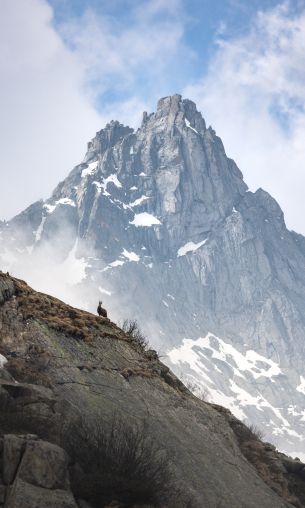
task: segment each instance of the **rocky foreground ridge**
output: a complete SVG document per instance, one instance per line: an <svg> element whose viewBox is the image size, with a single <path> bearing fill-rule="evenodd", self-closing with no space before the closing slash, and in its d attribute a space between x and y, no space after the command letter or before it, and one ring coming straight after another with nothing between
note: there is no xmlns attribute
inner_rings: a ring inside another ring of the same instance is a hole
<svg viewBox="0 0 305 508"><path fill-rule="evenodd" d="M109 320L71 307L52 297L34 291L24 282L0 272L0 506L7 508L51 508L150 507L186 507L237 508L305 506L305 464L277 452L271 444L261 442L255 434L225 409L196 399L158 358L155 352L144 347Z"/></svg>
<svg viewBox="0 0 305 508"><path fill-rule="evenodd" d="M205 121L193 102L178 95L160 99L155 112L143 115L141 128L134 130L115 121L111 122L90 141L84 158L57 187L49 199L35 203L8 223L0 223L0 268L29 281L34 287L90 310L95 310L98 298L102 298L112 318L117 322L128 317L136 318L156 349L167 355L164 362L178 374L182 373L188 381L209 391L211 401L229 407L237 417L257 424L266 434L267 438L287 453L305 458L305 379L304 368L305 346L305 238L286 228L283 213L276 201L264 190L249 191L237 166L226 154L221 140Z"/></svg>

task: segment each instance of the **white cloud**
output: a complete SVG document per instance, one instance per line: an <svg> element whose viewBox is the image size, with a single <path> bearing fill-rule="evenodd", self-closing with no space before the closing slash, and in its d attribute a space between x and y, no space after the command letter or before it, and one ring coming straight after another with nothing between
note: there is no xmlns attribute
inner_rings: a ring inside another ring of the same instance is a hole
<svg viewBox="0 0 305 508"><path fill-rule="evenodd" d="M190 85L184 90L184 94L194 99L206 118L217 130L225 145L228 155L234 158L244 173L246 181L254 191L258 187L264 187L278 200L284 211L288 226L305 234L304 207L305 155L305 10L296 12L289 2L285 2L273 9L258 13L249 33L238 38L218 40L218 48L210 64L208 72L201 81Z"/></svg>
<svg viewBox="0 0 305 508"><path fill-rule="evenodd" d="M58 182L80 159L84 151L85 140L89 140L100 126L101 120L89 102L82 89L83 71L74 55L68 51L51 25L52 17L52 10L44 0L2 0L0 8L0 67L1 71L0 90L1 113L0 118L1 141L0 160L0 219L12 215L43 195L47 195Z"/></svg>
<svg viewBox="0 0 305 508"><path fill-rule="evenodd" d="M2 0L0 7L0 64L1 68L0 95L1 114L0 119L1 139L0 162L0 219L8 218L37 199L48 196L55 185L66 176L73 166L82 160L87 143L104 124L112 118L137 127L143 110L150 110L159 96L172 93L172 74L179 71L179 56L193 56L182 44L183 22L181 16L182 0L151 0L130 8L128 24L88 9L80 18L69 17L68 22L53 28L53 10L46 0ZM98 103L103 112L98 115L96 107ZM109 99L109 94L115 95L115 100ZM104 93L108 94L106 100L101 99Z"/></svg>
<svg viewBox="0 0 305 508"><path fill-rule="evenodd" d="M138 124L142 111L153 109L159 96L172 94L173 83L181 71L181 60L189 61L194 58L193 52L183 44L184 29L187 19L182 16L182 0L151 0L145 3L141 2L129 9L128 21L100 14L91 8L87 9L81 17L70 18L59 26L59 32L68 46L72 48L81 66L85 68L87 81L91 93L98 96L103 105L103 111L109 119L119 114L119 121L132 125ZM106 91L107 99L103 100L103 95Z"/></svg>

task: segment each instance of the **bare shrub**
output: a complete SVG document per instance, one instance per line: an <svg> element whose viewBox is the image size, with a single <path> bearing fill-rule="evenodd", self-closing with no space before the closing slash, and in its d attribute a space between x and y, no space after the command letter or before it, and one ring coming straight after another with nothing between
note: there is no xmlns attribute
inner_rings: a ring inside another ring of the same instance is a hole
<svg viewBox="0 0 305 508"><path fill-rule="evenodd" d="M251 424L247 426L250 432L250 435L257 440L262 441L264 440L265 436L264 432L257 426L253 424Z"/></svg>
<svg viewBox="0 0 305 508"><path fill-rule="evenodd" d="M121 327L125 334L132 339L134 343L140 347L141 349L146 350L148 346L148 340L140 328L138 323L137 320L125 319Z"/></svg>
<svg viewBox="0 0 305 508"><path fill-rule="evenodd" d="M181 373L179 377L180 379L188 390L194 395L201 400L206 402L208 401L210 397L210 393L207 387L204 387L196 382L189 379L182 373Z"/></svg>
<svg viewBox="0 0 305 508"><path fill-rule="evenodd" d="M171 464L165 451L158 446L150 433L149 428L146 422L132 426L119 418L115 416L109 428L105 427L101 422L95 422L91 424L83 418L77 422L66 432L65 443L68 453L80 464L82 469L86 474L86 480L82 483L79 477L72 478L73 490L80 496L87 499L94 507L101 507L114 500L132 506L136 504L151 504L155 506L163 506L172 495L174 491Z"/></svg>
<svg viewBox="0 0 305 508"><path fill-rule="evenodd" d="M254 424L248 424L243 421L238 427L238 431L235 433L238 435L239 439L241 442L252 441L261 441L265 438L263 431L258 427Z"/></svg>

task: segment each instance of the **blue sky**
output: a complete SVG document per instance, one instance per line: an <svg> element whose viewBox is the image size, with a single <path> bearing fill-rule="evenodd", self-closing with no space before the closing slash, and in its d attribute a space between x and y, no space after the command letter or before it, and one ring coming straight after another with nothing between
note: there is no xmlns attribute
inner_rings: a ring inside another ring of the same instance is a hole
<svg viewBox="0 0 305 508"><path fill-rule="evenodd" d="M37 199L48 197L55 186L83 158L88 140L110 120L115 119L135 127L139 125L143 110L153 111L160 96L177 93L194 100L208 123L212 125L223 140L228 155L235 159L252 191L262 186L278 200L284 211L289 227L305 233L303 189L305 182L305 0L22 0L0 0L0 126L2 134L0 156L0 219L9 218Z"/></svg>
<svg viewBox="0 0 305 508"><path fill-rule="evenodd" d="M67 20L78 25L91 13L101 20L108 19L114 33L122 32L135 29L139 23L139 9L144 9L151 3L160 4L157 12L146 20L148 24L152 22L159 26L166 22L171 26L176 24L182 27L181 40L181 45L189 50L181 62L178 53L169 61L163 76L159 78L159 95L164 95L181 92L191 79L200 78L205 71L217 48L217 42L219 38L225 39L239 36L248 32L255 15L261 9L269 9L279 4L278 0L185 0L172 2L172 7L167 10L166 6L170 6L171 2L152 2L145 0L48 0L54 11L53 25L62 36L68 46L73 50L75 47L70 37L66 35L65 26ZM108 88L96 95L95 105L100 111L126 96L126 89L112 82ZM136 85L142 98L148 101L151 94L151 90L147 83L149 75L137 73ZM297 2L293 2L296 9ZM155 81L155 77L149 77Z"/></svg>

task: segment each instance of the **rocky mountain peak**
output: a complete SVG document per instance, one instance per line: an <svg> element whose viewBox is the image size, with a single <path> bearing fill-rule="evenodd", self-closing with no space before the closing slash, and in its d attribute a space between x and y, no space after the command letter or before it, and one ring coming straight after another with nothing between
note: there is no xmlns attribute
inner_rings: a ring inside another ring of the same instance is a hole
<svg viewBox="0 0 305 508"><path fill-rule="evenodd" d="M205 122L200 112L197 111L196 104L192 101L188 99L182 99L182 95L177 94L163 98L158 101L156 113L152 117L153 120L157 121L161 119L166 119L166 129L171 130L175 124L180 129L184 127L189 127L198 133L203 134L206 130Z"/></svg>
<svg viewBox="0 0 305 508"><path fill-rule="evenodd" d="M179 94L175 94L171 96L167 96L159 99L157 103L157 109L156 114L162 115L166 115L171 111L177 113L177 111L181 109L182 101L182 96Z"/></svg>
<svg viewBox="0 0 305 508"><path fill-rule="evenodd" d="M193 102L178 95L160 99L155 113L143 114L142 126L135 131L115 121L110 122L91 141L84 159L57 188L49 199L36 203L9 223L0 225L0 253L3 269L26 276L25 266L34 265L37 274L37 259L43 258L41 278L45 278L45 259L58 260L64 275L69 274L69 290L79 294L80 306L95 309L97 300L102 296L111 315L119 321L127 317L137 318L153 342L167 357L169 365L209 390L212 400L228 406L242 419L247 418L266 428L269 440L280 443L287 452L305 453L303 436L305 431L304 409L305 401L304 356L305 321L304 317L305 283L305 238L287 230L281 208L270 195L261 189L249 191L235 162L227 156L220 138L209 128Z"/></svg>
<svg viewBox="0 0 305 508"><path fill-rule="evenodd" d="M88 162L97 155L104 152L112 147L127 136L133 133L134 131L131 127L125 126L118 121L112 120L110 123L106 124L105 128L99 131L93 139L93 140L88 143L88 150L84 162Z"/></svg>

